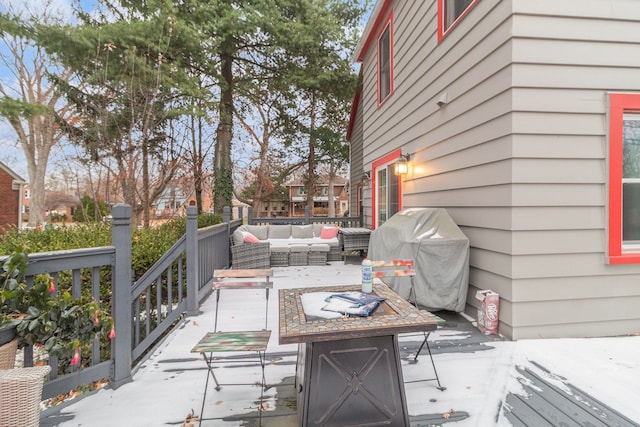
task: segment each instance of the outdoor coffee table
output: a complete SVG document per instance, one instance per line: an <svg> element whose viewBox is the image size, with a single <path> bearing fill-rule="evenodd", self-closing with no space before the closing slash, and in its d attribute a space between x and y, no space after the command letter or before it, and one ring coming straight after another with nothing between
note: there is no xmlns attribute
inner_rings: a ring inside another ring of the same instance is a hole
<svg viewBox="0 0 640 427"><path fill-rule="evenodd" d="M308 318L304 311L301 299L301 294L316 292L338 292L360 290L361 285L284 289L279 290L279 344L298 343L298 357L296 373L297 407L299 426L368 425L409 426L409 422L397 338L400 333L435 330L439 319L430 313L418 310L382 283L374 283L373 293L386 299L370 317L342 317L335 319Z"/></svg>

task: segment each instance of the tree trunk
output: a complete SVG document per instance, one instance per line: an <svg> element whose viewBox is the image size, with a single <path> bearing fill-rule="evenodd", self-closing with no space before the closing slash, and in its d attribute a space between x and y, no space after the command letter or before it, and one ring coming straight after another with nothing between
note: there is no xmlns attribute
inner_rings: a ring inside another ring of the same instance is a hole
<svg viewBox="0 0 640 427"><path fill-rule="evenodd" d="M314 206L315 184L315 145L316 137L315 139L316 104L315 93L312 92L311 96L310 109L309 143L308 170L308 176L306 185L307 195L307 205L312 217L314 214Z"/></svg>
<svg viewBox="0 0 640 427"><path fill-rule="evenodd" d="M143 223L144 228L150 228L150 200L149 179L148 150L147 143L143 141L142 152L142 183L143 187L142 192Z"/></svg>
<svg viewBox="0 0 640 427"><path fill-rule="evenodd" d="M16 126L13 126L17 133L24 150L27 161L27 167L29 176L30 194L29 217L28 225L32 227L40 226L47 220L45 215L46 209L45 184L46 171L51 148L57 141L54 135L54 125L52 117L48 116L38 116L30 119L29 134L25 133L19 121Z"/></svg>
<svg viewBox="0 0 640 427"><path fill-rule="evenodd" d="M333 166L331 163L328 179L328 217L335 217L336 213L334 197L334 186L335 178L336 174L333 168Z"/></svg>
<svg viewBox="0 0 640 427"><path fill-rule="evenodd" d="M261 212L262 198L264 197L265 193L269 191L267 183L271 181L268 172L268 163L269 145L270 131L268 123L263 123L262 142L261 140L260 149L259 164L258 166L255 192L253 202L253 208L254 212Z"/></svg>
<svg viewBox="0 0 640 427"><path fill-rule="evenodd" d="M198 214L203 213L203 201L202 197L203 189L203 168L202 161L203 163L202 148L202 117L198 117L197 122L197 133L195 127L195 123L192 115L192 137L193 143L192 147L194 183L194 190L196 201L196 205Z"/></svg>
<svg viewBox="0 0 640 427"><path fill-rule="evenodd" d="M220 121L217 129L214 171L214 209L216 213L222 213L223 207L232 205L232 196L233 188L231 158L231 154L233 119L233 73L232 69L233 61L233 56L229 53L223 53L221 56L221 74L222 78L221 87L221 99L219 105L219 109Z"/></svg>

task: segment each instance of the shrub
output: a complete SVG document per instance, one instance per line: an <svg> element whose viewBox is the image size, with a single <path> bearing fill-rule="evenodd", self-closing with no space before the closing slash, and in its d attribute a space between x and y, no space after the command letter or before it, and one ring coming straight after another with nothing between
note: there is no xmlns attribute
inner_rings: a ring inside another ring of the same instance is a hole
<svg viewBox="0 0 640 427"><path fill-rule="evenodd" d="M111 223L96 222L71 225L65 225L42 230L20 230L14 229L0 237L0 256L23 250L30 253L98 247L111 245ZM135 230L132 235L132 266L136 278L143 274L174 244L183 236L186 230L186 218L176 218L154 228ZM220 215L214 214L201 214L198 218L198 227L201 228L221 223L222 219ZM64 278L60 278L61 286L64 287ZM103 285L105 289L103 293L108 292L109 287ZM103 279L110 279L107 275Z"/></svg>
<svg viewBox="0 0 640 427"><path fill-rule="evenodd" d="M103 218L109 214L109 209L107 204L102 200L98 200L97 203L98 212L96 212L96 200L87 195L86 195L81 198L80 205L74 212L73 216L73 220L77 222L100 222Z"/></svg>

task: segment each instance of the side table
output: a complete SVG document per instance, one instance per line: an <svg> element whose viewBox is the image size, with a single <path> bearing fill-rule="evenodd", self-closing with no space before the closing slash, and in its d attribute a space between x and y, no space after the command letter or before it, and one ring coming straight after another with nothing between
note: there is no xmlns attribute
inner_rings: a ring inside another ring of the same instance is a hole
<svg viewBox="0 0 640 427"><path fill-rule="evenodd" d="M346 260L346 255L348 252L359 251L363 256L367 254L371 230L366 228L356 227L358 228L340 228L338 233L339 243L344 260Z"/></svg>

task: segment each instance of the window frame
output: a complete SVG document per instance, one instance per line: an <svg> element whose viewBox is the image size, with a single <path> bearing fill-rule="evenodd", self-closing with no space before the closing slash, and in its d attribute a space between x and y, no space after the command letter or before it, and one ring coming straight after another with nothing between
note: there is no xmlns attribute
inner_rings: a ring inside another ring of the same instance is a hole
<svg viewBox="0 0 640 427"><path fill-rule="evenodd" d="M380 107L386 100L390 98L393 93L395 88L394 81L394 65L393 32L393 14L390 13L377 37L376 50L376 76L377 106ZM382 80L381 77L382 72L381 65L381 49L380 45L382 38L387 31L388 30L389 43L388 62L388 77L389 91L383 98L381 91Z"/></svg>
<svg viewBox="0 0 640 427"><path fill-rule="evenodd" d="M640 263L640 250L624 249L622 231L623 226L622 211L623 196L622 192L623 182L623 163L624 141L623 128L625 114L640 114L640 93L610 93L609 98L609 175L608 190L609 194L608 219L608 260L610 264L635 264Z"/></svg>
<svg viewBox="0 0 640 427"><path fill-rule="evenodd" d="M445 23L446 17L446 0L438 0L438 42L442 41L457 25L469 12L480 0L473 0L460 15L456 17L452 23L447 27Z"/></svg>
<svg viewBox="0 0 640 427"><path fill-rule="evenodd" d="M378 224L378 182L377 174L380 169L387 168L395 163L401 156L401 150L398 149L380 158L372 163L371 175L372 201L371 207L372 209L372 229L376 229L380 224ZM397 199L398 211L402 210L402 177L397 177Z"/></svg>

